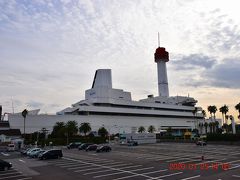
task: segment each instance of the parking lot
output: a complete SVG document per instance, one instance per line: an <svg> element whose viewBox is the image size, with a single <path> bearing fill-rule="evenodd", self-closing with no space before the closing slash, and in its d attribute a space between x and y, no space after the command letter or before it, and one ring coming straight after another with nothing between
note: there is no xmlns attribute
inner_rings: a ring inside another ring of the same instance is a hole
<svg viewBox="0 0 240 180"><path fill-rule="evenodd" d="M117 180L126 179L177 179L181 180L196 179L214 179L218 180L222 179L240 179L240 153L239 146L214 145L200 146L196 146L195 144L185 143L160 143L156 144L133 146L131 147L127 146L113 145L111 152L100 153L80 151L76 149L69 150L63 147L63 153L64 157L60 159L48 160L41 161L36 159L31 159L26 157L22 157L15 152L7 156L1 154L1 158L5 158L13 163L14 169L0 173L0 180L3 179L51 179L55 178L62 179L91 179L102 180L113 179ZM204 156L204 160L202 160L202 156Z"/></svg>

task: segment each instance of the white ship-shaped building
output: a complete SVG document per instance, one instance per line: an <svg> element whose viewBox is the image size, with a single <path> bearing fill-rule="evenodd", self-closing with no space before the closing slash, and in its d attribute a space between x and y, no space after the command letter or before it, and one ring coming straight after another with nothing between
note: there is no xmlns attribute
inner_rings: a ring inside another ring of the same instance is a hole
<svg viewBox="0 0 240 180"><path fill-rule="evenodd" d="M158 79L158 87L159 95L155 97L152 95L148 95L147 99L142 99L138 101L133 101L131 97L131 93L120 89L114 89L112 86L112 74L110 69L98 69L95 73L91 89L85 90L85 99L80 101L61 111L57 112L57 115L37 115L28 117L30 125L26 127L26 132L33 132L38 129L45 128L49 129L51 131L54 124L59 121L63 121L66 122L73 119L79 123L88 122L91 124L93 130L96 130L103 125L113 133L122 132L130 132L137 131L139 126L143 126L147 129L151 125L155 126L157 131L171 127L175 133L180 134L187 130L191 130L197 127L198 121L203 119L202 110L200 107L195 107L197 100L191 97L177 96L168 97L169 95L166 62L169 62L169 56L167 51L162 47L157 47L155 54L155 62L157 63ZM18 117L15 115L10 115L10 123L13 127L22 129L22 117ZM192 112L197 108L197 114Z"/></svg>

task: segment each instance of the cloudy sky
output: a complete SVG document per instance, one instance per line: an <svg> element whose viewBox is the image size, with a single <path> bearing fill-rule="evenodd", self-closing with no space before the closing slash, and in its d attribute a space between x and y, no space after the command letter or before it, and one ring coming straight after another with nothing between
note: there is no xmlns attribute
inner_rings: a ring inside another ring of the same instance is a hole
<svg viewBox="0 0 240 180"><path fill-rule="evenodd" d="M0 0L0 102L3 106L4 112L12 112L12 101L15 113L21 111L25 108L32 109L41 108L41 113L54 113L84 98L84 91L91 87L95 70L101 68L112 68L114 88L120 88L131 92L134 100L144 98L149 94L157 95L157 68L153 58L154 52L157 47L157 33L160 32L161 46L165 47L170 54L170 60L167 64L170 94L173 96L178 95L191 96L198 100L198 105L205 109L209 105L215 105L219 108L226 103L230 109L229 114L237 114L234 106L240 102L240 19L239 8L240 2L231 0L117 0L31 0Z"/></svg>

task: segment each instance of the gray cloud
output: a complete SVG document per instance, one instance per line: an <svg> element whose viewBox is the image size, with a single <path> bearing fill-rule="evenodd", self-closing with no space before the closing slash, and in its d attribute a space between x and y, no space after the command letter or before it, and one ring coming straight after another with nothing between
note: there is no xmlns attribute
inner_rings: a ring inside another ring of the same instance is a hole
<svg viewBox="0 0 240 180"><path fill-rule="evenodd" d="M215 66L212 70L204 72L203 76L212 86L228 88L240 88L240 77L239 79L240 73L240 58L237 58L233 59L224 59L222 63Z"/></svg>
<svg viewBox="0 0 240 180"><path fill-rule="evenodd" d="M201 54L189 54L191 55L179 57L179 59L173 62L173 67L177 70L187 70L187 69L191 70L193 68L197 68L201 67L205 69L209 69L213 67L216 63L217 62L215 58L211 57Z"/></svg>
<svg viewBox="0 0 240 180"><path fill-rule="evenodd" d="M201 72L200 75L201 79L194 79L194 76L190 77L188 77L188 81L187 79L185 85L189 86L198 87L218 87L223 88L236 89L240 88L240 80L239 76L240 72L240 58L236 58L232 59L224 59L221 63L216 65L211 69L206 70Z"/></svg>

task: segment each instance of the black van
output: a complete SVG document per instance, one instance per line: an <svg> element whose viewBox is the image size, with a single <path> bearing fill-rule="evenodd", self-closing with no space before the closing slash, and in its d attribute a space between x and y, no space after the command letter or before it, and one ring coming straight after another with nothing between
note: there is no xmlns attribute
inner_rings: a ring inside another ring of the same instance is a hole
<svg viewBox="0 0 240 180"><path fill-rule="evenodd" d="M46 159L52 159L59 158L63 157L62 150L52 149L51 150L47 150L47 151L39 155L39 159L41 160Z"/></svg>

